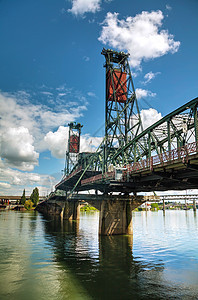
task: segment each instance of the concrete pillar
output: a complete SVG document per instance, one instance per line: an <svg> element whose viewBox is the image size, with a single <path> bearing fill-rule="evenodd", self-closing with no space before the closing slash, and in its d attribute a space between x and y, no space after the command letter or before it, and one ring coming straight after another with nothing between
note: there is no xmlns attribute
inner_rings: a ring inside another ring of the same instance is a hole
<svg viewBox="0 0 198 300"><path fill-rule="evenodd" d="M196 211L196 200L193 200L193 210Z"/></svg>
<svg viewBox="0 0 198 300"><path fill-rule="evenodd" d="M109 199L111 200L102 200L100 213L99 226L99 234L102 235L108 235L129 234L133 234L132 217L132 209L133 205L131 200L113 200Z"/></svg>
<svg viewBox="0 0 198 300"><path fill-rule="evenodd" d="M165 211L165 200L163 198L163 211Z"/></svg>
<svg viewBox="0 0 198 300"><path fill-rule="evenodd" d="M73 220L62 220L62 224L63 232L66 232L78 234L79 230L79 221L73 222Z"/></svg>
<svg viewBox="0 0 198 300"><path fill-rule="evenodd" d="M80 216L80 206L78 201L71 201L67 200L66 199L65 204L63 215L63 219L68 220L78 220Z"/></svg>

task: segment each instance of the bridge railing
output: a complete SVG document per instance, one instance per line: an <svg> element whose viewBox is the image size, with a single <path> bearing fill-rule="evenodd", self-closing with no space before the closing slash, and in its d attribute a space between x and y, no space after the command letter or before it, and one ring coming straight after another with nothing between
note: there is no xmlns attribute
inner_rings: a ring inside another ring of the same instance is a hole
<svg viewBox="0 0 198 300"><path fill-rule="evenodd" d="M125 179L127 175L127 173L136 173L141 172L144 170L148 170L152 171L155 166L163 166L177 162L182 161L182 163L186 163L188 162L188 158L189 156L197 153L198 151L198 146L196 142L195 142L184 145L180 148L174 149L170 151L167 151L158 155L153 156L144 160L141 160L130 165L126 165L126 170L123 171L123 179Z"/></svg>
<svg viewBox="0 0 198 300"><path fill-rule="evenodd" d="M95 183L93 182L99 181L111 179L114 179L115 177L115 171L111 171L113 172L108 172L104 174L99 174L83 180L81 180L81 185Z"/></svg>
<svg viewBox="0 0 198 300"><path fill-rule="evenodd" d="M82 166L79 167L68 175L69 176L64 177L55 187L55 189L64 182L71 178L72 177L77 173L82 170Z"/></svg>

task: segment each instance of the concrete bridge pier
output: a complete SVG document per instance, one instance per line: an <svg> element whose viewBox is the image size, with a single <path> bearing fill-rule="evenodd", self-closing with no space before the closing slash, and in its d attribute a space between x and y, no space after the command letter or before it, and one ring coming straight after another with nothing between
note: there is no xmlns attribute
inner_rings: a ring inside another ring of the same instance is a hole
<svg viewBox="0 0 198 300"><path fill-rule="evenodd" d="M133 206L132 204L132 200L113 200L109 199L111 200L103 200L101 204L100 216L99 221L99 234L102 235L108 235L129 234L133 234L132 213Z"/></svg>
<svg viewBox="0 0 198 300"><path fill-rule="evenodd" d="M193 210L196 211L196 200L193 200Z"/></svg>
<svg viewBox="0 0 198 300"><path fill-rule="evenodd" d="M163 198L163 210L165 213L165 200Z"/></svg>
<svg viewBox="0 0 198 300"><path fill-rule="evenodd" d="M80 208L79 201L76 201L66 200L64 205L63 214L63 219L68 220L78 220L80 217Z"/></svg>

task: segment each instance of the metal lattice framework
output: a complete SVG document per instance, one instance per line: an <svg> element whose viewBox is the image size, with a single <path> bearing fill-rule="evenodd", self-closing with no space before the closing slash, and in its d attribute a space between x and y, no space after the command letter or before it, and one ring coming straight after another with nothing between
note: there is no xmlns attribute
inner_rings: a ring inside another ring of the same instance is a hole
<svg viewBox="0 0 198 300"><path fill-rule="evenodd" d="M122 166L129 162L128 147L125 152L119 151L138 135L142 130L142 124L137 100L128 59L129 54L122 52L118 52L108 49L103 49L101 53L105 56L106 80L106 88L105 111L105 135L103 155L104 162L103 165L103 172L107 172L109 165L118 166Z"/></svg>
<svg viewBox="0 0 198 300"><path fill-rule="evenodd" d="M172 150L176 149L180 149L186 145L194 142L197 143L198 141L198 131L197 116L198 98L196 98L182 106L169 114L143 131L115 154L115 158L119 153L127 151L125 150L130 148L131 158L131 163L134 163L140 160L147 159L153 156L162 156L163 152L167 156Z"/></svg>

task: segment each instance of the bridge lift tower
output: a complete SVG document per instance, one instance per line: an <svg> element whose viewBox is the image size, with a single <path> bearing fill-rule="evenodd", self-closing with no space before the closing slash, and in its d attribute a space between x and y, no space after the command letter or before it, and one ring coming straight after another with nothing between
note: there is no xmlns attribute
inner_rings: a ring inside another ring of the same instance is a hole
<svg viewBox="0 0 198 300"><path fill-rule="evenodd" d="M72 122L68 124L69 128L68 145L68 147L66 153L65 167L64 172L64 176L68 176L71 172L73 168L77 163L80 149L80 142L81 128L84 126L79 123L76 124L76 122Z"/></svg>
<svg viewBox="0 0 198 300"><path fill-rule="evenodd" d="M108 49L103 48L101 54L105 56L106 61L104 66L106 69L106 88L105 111L105 135L103 155L103 173L107 172L110 169L111 165L118 167L122 167L132 161L131 155L135 157L135 153L130 153L129 156L130 149L116 156L116 152L124 146L135 137L139 134L142 129L142 124L136 95L128 60L129 54L122 52L118 52Z"/></svg>

